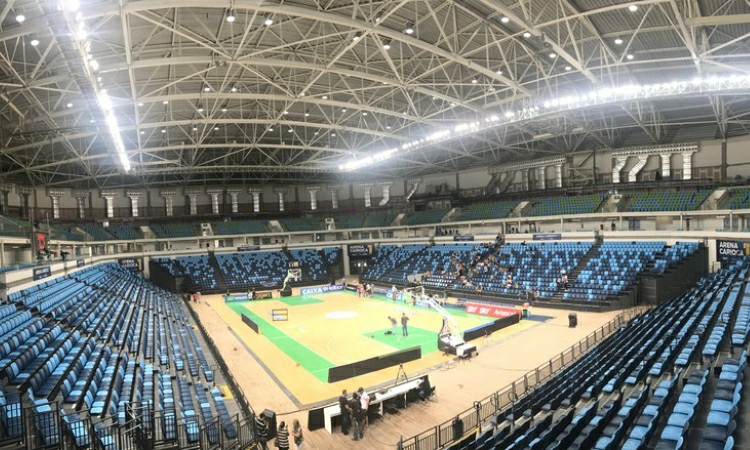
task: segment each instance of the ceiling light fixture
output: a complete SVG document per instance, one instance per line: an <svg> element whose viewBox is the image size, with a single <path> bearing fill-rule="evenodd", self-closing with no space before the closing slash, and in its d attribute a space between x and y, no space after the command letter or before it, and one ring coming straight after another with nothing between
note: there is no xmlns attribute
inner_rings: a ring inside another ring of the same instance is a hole
<svg viewBox="0 0 750 450"><path fill-rule="evenodd" d="M197 126L193 126L192 129L192 131L197 131L198 129L198 127Z"/></svg>
<svg viewBox="0 0 750 450"><path fill-rule="evenodd" d="M144 103L142 102L138 102L138 106L141 107L145 106L144 105Z"/></svg>
<svg viewBox="0 0 750 450"><path fill-rule="evenodd" d="M386 50L389 50L391 47L391 41L389 40L385 40L383 44L383 48Z"/></svg>
<svg viewBox="0 0 750 450"><path fill-rule="evenodd" d="M226 21L229 23L231 23L235 22L236 18L236 16L234 10L230 9L226 17Z"/></svg>
<svg viewBox="0 0 750 450"><path fill-rule="evenodd" d="M218 131L220 130L219 126L215 126L214 129L214 131Z"/></svg>
<svg viewBox="0 0 750 450"><path fill-rule="evenodd" d="M145 131L142 130L138 133L141 135L145 135Z"/></svg>
<svg viewBox="0 0 750 450"><path fill-rule="evenodd" d="M614 41L615 44L617 45L621 45L623 44L623 40L620 38L616 38Z"/></svg>
<svg viewBox="0 0 750 450"><path fill-rule="evenodd" d="M267 26L271 26L274 22L272 18L271 17L267 17L264 21L264 24Z"/></svg>
<svg viewBox="0 0 750 450"><path fill-rule="evenodd" d="M549 58L554 59L557 57L557 54L553 52L552 52L548 54Z"/></svg>
<svg viewBox="0 0 750 450"><path fill-rule="evenodd" d="M353 39L354 41L358 41L361 38L362 34L360 31L358 31L354 34Z"/></svg>
<svg viewBox="0 0 750 450"><path fill-rule="evenodd" d="M209 92L211 91L211 87L209 86L204 86L203 91L205 92Z"/></svg>
<svg viewBox="0 0 750 450"><path fill-rule="evenodd" d="M407 23L405 28L404 31L406 34L411 35L414 33L414 24L410 23Z"/></svg>
<svg viewBox="0 0 750 450"><path fill-rule="evenodd" d="M568 65L566 66L565 67L565 71L571 71L572 69L572 67Z"/></svg>
<svg viewBox="0 0 750 450"><path fill-rule="evenodd" d="M307 110L304 114L305 117L309 117L310 114Z"/></svg>
<svg viewBox="0 0 750 450"><path fill-rule="evenodd" d="M326 95L322 96L323 101L324 100L326 100L329 98L327 97L329 96Z"/></svg>
<svg viewBox="0 0 750 450"><path fill-rule="evenodd" d="M347 112L347 108L342 108L342 112L344 113Z"/></svg>
<svg viewBox="0 0 750 450"><path fill-rule="evenodd" d="M331 135L332 137L336 137L336 133L332 133Z"/></svg>
<svg viewBox="0 0 750 450"><path fill-rule="evenodd" d="M73 103L72 102L68 102L66 105L67 108L71 108L73 107Z"/></svg>
<svg viewBox="0 0 750 450"><path fill-rule="evenodd" d="M197 111L199 112L203 112L204 110L203 105L199 104L197 107Z"/></svg>
<svg viewBox="0 0 750 450"><path fill-rule="evenodd" d="M638 9L638 5L633 4L628 7L628 8L630 12L636 12Z"/></svg>
<svg viewBox="0 0 750 450"><path fill-rule="evenodd" d="M626 57L627 60L632 60L634 59L634 55L632 54L627 54Z"/></svg>
<svg viewBox="0 0 750 450"><path fill-rule="evenodd" d="M231 86L233 87L229 90L232 92L233 92L233 93L238 91L238 88L235 86Z"/></svg>
<svg viewBox="0 0 750 450"><path fill-rule="evenodd" d="M499 69L496 72L497 75L502 75L503 73L503 71Z"/></svg>
<svg viewBox="0 0 750 450"><path fill-rule="evenodd" d="M16 21L20 24L24 23L26 19L25 15L21 14L18 14L15 18Z"/></svg>
<svg viewBox="0 0 750 450"><path fill-rule="evenodd" d="M524 32L523 35L524 38L529 38L531 37L531 33L527 31L528 32Z"/></svg>
<svg viewBox="0 0 750 450"><path fill-rule="evenodd" d="M166 133L167 129L166 131L166 128L162 128L161 131L162 134Z"/></svg>
<svg viewBox="0 0 750 450"><path fill-rule="evenodd" d="M168 105L169 101L168 103L168 100L163 100L162 103L164 105Z"/></svg>
<svg viewBox="0 0 750 450"><path fill-rule="evenodd" d="M505 24L509 23L510 19L508 17L504 16L501 18L501 22Z"/></svg>
<svg viewBox="0 0 750 450"><path fill-rule="evenodd" d="M221 108L221 112L226 112L228 111L228 107L225 105L224 104Z"/></svg>
<svg viewBox="0 0 750 450"><path fill-rule="evenodd" d="M365 111L363 112L362 113L363 116L367 116L369 114Z"/></svg>
<svg viewBox="0 0 750 450"><path fill-rule="evenodd" d="M472 84L477 84L478 82L479 81L475 78L474 77L471 81Z"/></svg>
<svg viewBox="0 0 750 450"><path fill-rule="evenodd" d="M38 46L40 42L38 39L34 38L33 37L30 41L30 44L34 47Z"/></svg>

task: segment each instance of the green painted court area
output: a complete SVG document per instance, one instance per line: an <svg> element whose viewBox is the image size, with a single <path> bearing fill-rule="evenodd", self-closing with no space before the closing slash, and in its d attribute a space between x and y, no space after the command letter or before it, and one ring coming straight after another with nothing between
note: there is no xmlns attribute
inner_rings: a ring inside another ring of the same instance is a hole
<svg viewBox="0 0 750 450"><path fill-rule="evenodd" d="M227 304L231 309L238 314L245 314L257 323L262 334L276 345L279 349L322 382L327 382L328 374L328 369L336 365L328 361L296 340L281 331L265 319L254 312L247 307L250 302L233 302ZM323 301L315 299L317 304Z"/></svg>
<svg viewBox="0 0 750 450"><path fill-rule="evenodd" d="M417 346L421 347L423 356L424 355L438 350L437 342L438 336L436 332L430 331L415 327L408 327L408 336L403 336L400 324L396 330L395 334L386 334L387 331L392 331L391 327L363 334L366 337L390 346L396 350L403 350Z"/></svg>
<svg viewBox="0 0 750 450"><path fill-rule="evenodd" d="M276 300L281 302L289 306L298 306L314 304L323 302L323 300L310 296L293 296L291 297L287 297L281 298Z"/></svg>

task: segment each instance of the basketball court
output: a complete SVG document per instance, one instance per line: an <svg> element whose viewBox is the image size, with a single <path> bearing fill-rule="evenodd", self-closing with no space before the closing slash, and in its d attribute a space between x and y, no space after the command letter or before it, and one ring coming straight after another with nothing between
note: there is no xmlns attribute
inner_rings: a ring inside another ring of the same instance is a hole
<svg viewBox="0 0 750 450"><path fill-rule="evenodd" d="M417 346L421 347L422 357L418 360L403 364L408 375L423 371L454 358L439 351L437 343L443 315L427 307L408 305L399 301L395 302L379 295L363 299L348 290L321 294L225 303L218 295L211 300L211 305L231 329L274 376L297 405L308 405L328 400L338 395L342 389L353 385L370 386L393 381L398 367L392 367L335 383L328 383L328 370L333 367L347 364ZM491 322L494 318L469 314L457 308L449 308L450 313L462 331ZM539 323L533 320L525 320L517 324L494 333L491 339L497 339L522 331ZM258 335L242 321L241 314L248 316L259 326ZM405 314L408 318L408 336L402 336L401 317ZM472 342L480 349L487 341L482 338ZM392 328L389 316L398 320L398 327Z"/></svg>

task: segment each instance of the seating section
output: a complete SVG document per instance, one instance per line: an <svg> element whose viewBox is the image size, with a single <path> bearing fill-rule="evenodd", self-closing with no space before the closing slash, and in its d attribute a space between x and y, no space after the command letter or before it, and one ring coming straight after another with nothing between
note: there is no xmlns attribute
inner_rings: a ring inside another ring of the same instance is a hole
<svg viewBox="0 0 750 450"><path fill-rule="evenodd" d="M283 219L279 221L285 230L291 232L317 231L322 229L319 221L313 218L301 217L297 218L293 218Z"/></svg>
<svg viewBox="0 0 750 450"><path fill-rule="evenodd" d="M98 225L92 224L84 224L81 228L96 241L104 241L115 240L116 238L106 230Z"/></svg>
<svg viewBox="0 0 750 450"><path fill-rule="evenodd" d="M381 245L376 248L374 252L372 261L366 272L363 274L363 278L374 280L379 279L389 272L405 262L415 254L425 249L425 245L419 244L409 244L405 245Z"/></svg>
<svg viewBox="0 0 750 450"><path fill-rule="evenodd" d="M538 291L540 297L552 297L558 288L557 281L563 272L570 273L593 245L589 242L548 242L550 243L507 244L485 261L480 262L468 277L456 283L453 288L459 291L478 292L493 295L512 296L525 295L529 290Z"/></svg>
<svg viewBox="0 0 750 450"><path fill-rule="evenodd" d="M666 211L689 211L696 210L705 199L710 195L711 191L706 189L694 191L655 191L651 190L629 194L630 200L628 211L637 212Z"/></svg>
<svg viewBox="0 0 750 450"><path fill-rule="evenodd" d="M165 223L161 224L155 223L151 223L149 226L158 238L166 239L175 238L193 237L199 235L199 230L197 224L185 223Z"/></svg>
<svg viewBox="0 0 750 450"><path fill-rule="evenodd" d="M750 208L750 187L742 187L730 191L731 195L730 201L727 205L727 208L732 209L746 209Z"/></svg>
<svg viewBox="0 0 750 450"><path fill-rule="evenodd" d="M742 384L747 355L745 347L724 357L718 354L707 360L694 353L684 365L677 365L673 355L681 354L689 336L697 335L702 342L722 310L729 318L737 312L736 307L727 301L729 291L743 293L748 275L748 261L742 261L701 280L694 290L645 312L632 320L569 365L561 365L549 380L528 390L528 394L518 398L512 394L507 406L489 420L492 425L452 446L450 450L509 449L554 449L581 448L602 450L654 448L658 450L696 448L729 450L736 444L733 436L742 396ZM685 444L696 435L687 436L692 430L702 430L701 441L691 441L692 448ZM723 340L720 350L729 351L729 340ZM673 356L663 360L664 354ZM655 371L658 362L662 367Z"/></svg>
<svg viewBox="0 0 750 450"><path fill-rule="evenodd" d="M212 444L238 447L237 416L232 416L219 389L209 395L204 383L214 383L215 375L181 301L173 294L164 291L116 264L110 263L88 268L63 277L53 279L9 295L7 304L0 305L0 401L0 439L25 437L36 439L34 447L55 448L62 442L70 442L77 448L115 449L129 438L124 434L133 427L127 424L134 416L140 418L144 431L152 430L155 441L178 441L198 444L203 437Z"/></svg>
<svg viewBox="0 0 750 450"><path fill-rule="evenodd" d="M110 226L108 230L115 238L123 240L134 240L143 238L143 234L139 228L131 225L121 224L120 225Z"/></svg>
<svg viewBox="0 0 750 450"><path fill-rule="evenodd" d="M625 292L632 284L638 274L642 272L647 263L654 260L656 253L661 252L665 246L665 242L605 242L591 258L572 284L564 294L564 299L590 301L602 301Z"/></svg>
<svg viewBox="0 0 750 450"><path fill-rule="evenodd" d="M419 225L435 223L439 223L446 216L449 211L448 209L432 209L430 210L414 211L407 216L401 223L403 225Z"/></svg>
<svg viewBox="0 0 750 450"><path fill-rule="evenodd" d="M515 201L500 201L498 202L486 202L467 205L461 208L461 213L451 217L451 221L467 221L506 218L519 202Z"/></svg>
<svg viewBox="0 0 750 450"><path fill-rule="evenodd" d="M231 221L217 222L213 228L215 230L215 234L220 235L260 234L268 232L267 221L261 220L235 220Z"/></svg>
<svg viewBox="0 0 750 450"><path fill-rule="evenodd" d="M339 214L334 216L336 227L336 229L376 228L385 227L390 226L397 214L390 212L371 212L369 213L361 213Z"/></svg>
<svg viewBox="0 0 750 450"><path fill-rule="evenodd" d="M72 241L83 241L84 239L82 235L72 232L67 226L57 225L52 225L50 228L50 238L52 239Z"/></svg>
<svg viewBox="0 0 750 450"><path fill-rule="evenodd" d="M21 237L28 237L31 229L30 223L26 220L0 215L0 236Z"/></svg>
<svg viewBox="0 0 750 450"><path fill-rule="evenodd" d="M436 244L425 248L404 264L399 265L379 277L379 280L391 284L406 284L409 275L422 274L427 274L423 281L426 286L434 288L445 288L463 271L464 267L468 267L485 255L489 248L479 244Z"/></svg>
<svg viewBox="0 0 750 450"><path fill-rule="evenodd" d="M176 260L180 275L185 276L190 278L196 286L204 290L213 290L219 287L215 271L209 262L208 255L200 255L198 256L180 256Z"/></svg>
<svg viewBox="0 0 750 450"><path fill-rule="evenodd" d="M524 215L529 216L571 215L572 214L588 214L598 212L603 203L607 197L607 194L594 194L571 196L550 197L533 199L531 207Z"/></svg>
<svg viewBox="0 0 750 450"><path fill-rule="evenodd" d="M663 274L668 270L676 266L683 260L697 251L700 247L698 242L677 242L675 245L667 247L663 255L655 259L654 266L651 270L652 273L657 274Z"/></svg>

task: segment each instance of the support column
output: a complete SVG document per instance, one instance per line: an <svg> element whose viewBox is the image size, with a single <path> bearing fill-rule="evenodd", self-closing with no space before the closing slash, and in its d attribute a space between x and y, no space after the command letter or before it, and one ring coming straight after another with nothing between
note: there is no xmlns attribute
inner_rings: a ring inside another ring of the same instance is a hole
<svg viewBox="0 0 750 450"><path fill-rule="evenodd" d="M221 188L210 188L206 190L206 194L210 196L211 200L212 210L212 214L216 215L220 215L220 208L219 199L223 194L224 190Z"/></svg>
<svg viewBox="0 0 750 450"><path fill-rule="evenodd" d="M132 190L127 190L125 194L131 201L131 217L139 217L139 198L144 195L144 191Z"/></svg>
<svg viewBox="0 0 750 450"><path fill-rule="evenodd" d="M331 185L330 185L326 187L330 192L331 193L331 197L332 209L338 209L339 207L339 203L338 194L339 186Z"/></svg>
<svg viewBox="0 0 750 450"><path fill-rule="evenodd" d="M175 190L171 189L166 189L161 191L159 195L165 199L165 213L167 217L173 217L173 207L174 203L173 201L175 196L177 195Z"/></svg>
<svg viewBox="0 0 750 450"><path fill-rule="evenodd" d="M0 184L0 213L5 213L7 209L8 203L8 195L12 189L12 185L4 183Z"/></svg>
<svg viewBox="0 0 750 450"><path fill-rule="evenodd" d="M65 191L61 189L49 188L47 191L48 196L51 198L52 204L52 219L60 219L60 198L65 195Z"/></svg>
<svg viewBox="0 0 750 450"><path fill-rule="evenodd" d="M193 216L197 215L197 202L198 196L202 193L196 189L185 189L184 192L185 196L187 196L189 201L189 215Z"/></svg>
<svg viewBox="0 0 750 450"><path fill-rule="evenodd" d="M261 200L260 196L262 192L262 189L256 188L249 188L248 191L252 196L253 198L253 212L257 213L260 212L260 204Z"/></svg>
<svg viewBox="0 0 750 450"><path fill-rule="evenodd" d="M114 218L114 207L113 200L118 196L118 192L113 190L100 190L100 196L105 199L106 215L107 218Z"/></svg>
<svg viewBox="0 0 750 450"><path fill-rule="evenodd" d="M234 214L238 213L238 197L241 192L241 190L237 189L228 189L227 192L230 195L231 211Z"/></svg>
<svg viewBox="0 0 750 450"><path fill-rule="evenodd" d="M80 219L84 219L86 214L85 215L86 207L86 201L89 195L88 191L74 191L74 197L76 198L78 210L78 214Z"/></svg>
<svg viewBox="0 0 750 450"><path fill-rule="evenodd" d="M305 188L308 192L310 199L310 209L313 211L317 210L317 193L319 192L320 188L317 186L314 186L310 187Z"/></svg>
<svg viewBox="0 0 750 450"><path fill-rule="evenodd" d="M390 198L390 190L392 183L390 182L385 182L381 183L378 183L379 187L380 185L382 189L382 198L380 202L379 201L379 206L383 206L387 204L389 202Z"/></svg>
<svg viewBox="0 0 750 450"><path fill-rule="evenodd" d="M646 164L648 160L650 155L637 155L638 161L631 169L628 174L628 182L637 182L637 175Z"/></svg>
<svg viewBox="0 0 750 450"><path fill-rule="evenodd" d="M523 169L521 170L522 178L522 188L525 192L529 190L529 176L528 169Z"/></svg>
<svg viewBox="0 0 750 450"><path fill-rule="evenodd" d="M562 179L562 164L557 164L555 167L555 187L558 188L562 188L563 184Z"/></svg>
<svg viewBox="0 0 750 450"><path fill-rule="evenodd" d="M364 197L365 207L367 208L371 207L371 190L374 185L373 183L365 183L367 184L363 184L359 185L364 189Z"/></svg>
<svg viewBox="0 0 750 450"><path fill-rule="evenodd" d="M547 167L543 166L541 167L537 167L536 170L536 174L537 188L540 189L546 189L546 168Z"/></svg>
<svg viewBox="0 0 750 450"><path fill-rule="evenodd" d="M661 162L661 173L663 178L667 178L671 177L671 160L672 154L668 153L666 154L660 154Z"/></svg>
<svg viewBox="0 0 750 450"><path fill-rule="evenodd" d="M628 157L626 156L618 156L614 158L617 160L613 166L612 173L612 183L621 183L620 174L621 170L623 169L627 161Z"/></svg>
<svg viewBox="0 0 750 450"><path fill-rule="evenodd" d="M31 194L31 189L27 187L19 187L18 192L21 198L21 209L22 217L27 218L29 217L29 208L30 210L29 198Z"/></svg>
<svg viewBox="0 0 750 450"><path fill-rule="evenodd" d="M683 163L683 180L688 180L692 179L692 156L694 152L689 151L682 153Z"/></svg>
<svg viewBox="0 0 750 450"><path fill-rule="evenodd" d="M413 180L408 180L408 190L407 194L405 198L406 201L409 201L411 198L416 192L417 191L422 180L420 179L411 179Z"/></svg>
<svg viewBox="0 0 750 450"><path fill-rule="evenodd" d="M289 191L285 188L274 188L273 191L278 197L279 207L279 211L281 212L285 211L285 199L286 193Z"/></svg>

